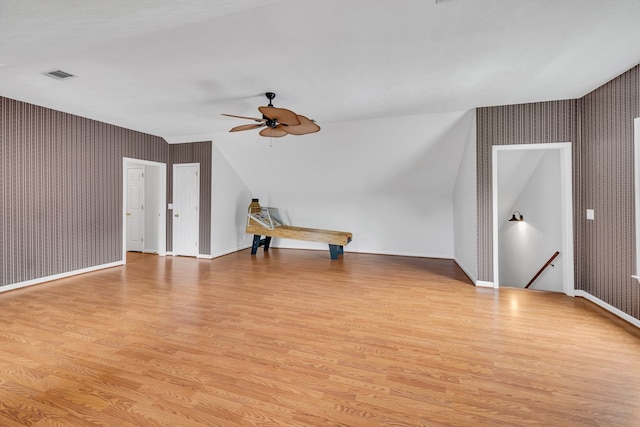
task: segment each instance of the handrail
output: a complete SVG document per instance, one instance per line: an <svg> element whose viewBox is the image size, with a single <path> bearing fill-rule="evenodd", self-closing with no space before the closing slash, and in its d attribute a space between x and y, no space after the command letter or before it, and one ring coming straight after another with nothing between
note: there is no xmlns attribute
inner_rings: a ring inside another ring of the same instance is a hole
<svg viewBox="0 0 640 427"><path fill-rule="evenodd" d="M535 275L529 282L525 287L525 289L529 288L531 285L540 275L553 261L559 254L561 252L557 251L551 256L551 257L544 265Z"/></svg>

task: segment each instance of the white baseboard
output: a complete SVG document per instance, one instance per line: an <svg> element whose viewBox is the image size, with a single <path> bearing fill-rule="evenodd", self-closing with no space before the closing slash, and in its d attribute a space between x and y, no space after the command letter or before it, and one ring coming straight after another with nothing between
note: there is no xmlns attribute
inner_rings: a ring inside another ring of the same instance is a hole
<svg viewBox="0 0 640 427"><path fill-rule="evenodd" d="M495 287L493 282L484 281L476 280L475 284L477 288L478 287L493 288Z"/></svg>
<svg viewBox="0 0 640 427"><path fill-rule="evenodd" d="M464 272L466 276L470 279L472 283L476 284L477 280L475 276L476 275L471 274L465 266L460 262L456 259L454 257L454 261L459 268Z"/></svg>
<svg viewBox="0 0 640 427"><path fill-rule="evenodd" d="M588 300L610 312L628 322L639 328L640 328L640 320L639 320L616 308L594 296L582 290L575 290L575 297L582 297Z"/></svg>
<svg viewBox="0 0 640 427"><path fill-rule="evenodd" d="M171 252L166 252L166 256L177 256L190 257L200 259L210 259L212 258L211 255L206 254L186 255L180 255L174 254Z"/></svg>
<svg viewBox="0 0 640 427"><path fill-rule="evenodd" d="M216 252L210 255L211 259L219 257L250 248L253 245L250 243L251 244L242 245L236 248L234 248L223 251Z"/></svg>
<svg viewBox="0 0 640 427"><path fill-rule="evenodd" d="M445 255L443 254L429 254L419 253L405 252L383 251L374 251L362 250L352 251L355 253L369 254L380 255L399 256L408 257L425 258L442 259L452 259L450 254ZM347 252L346 248L345 246L345 252Z"/></svg>
<svg viewBox="0 0 640 427"><path fill-rule="evenodd" d="M450 254L445 255L443 254L430 254L406 252L385 251L381 251L361 249L351 250L347 244L343 248L345 253L351 252L352 253L395 256L412 257L424 258L445 259L453 259ZM328 251L329 249L327 244L323 244L324 247L299 245L301 246L281 244L273 244L273 241L269 248L288 249L305 250Z"/></svg>
<svg viewBox="0 0 640 427"><path fill-rule="evenodd" d="M0 292L4 292L51 281L86 273L108 268L125 265L124 261L118 261L116 262L110 263L86 268L63 273L16 283L0 287Z"/></svg>
<svg viewBox="0 0 640 427"><path fill-rule="evenodd" d="M246 249L251 247L253 245L249 244L248 245L244 245L237 248L229 249L224 251L216 252L212 254L199 254L195 256L198 259L213 259L222 256L226 255ZM161 255L164 256L175 256L171 251L169 251Z"/></svg>

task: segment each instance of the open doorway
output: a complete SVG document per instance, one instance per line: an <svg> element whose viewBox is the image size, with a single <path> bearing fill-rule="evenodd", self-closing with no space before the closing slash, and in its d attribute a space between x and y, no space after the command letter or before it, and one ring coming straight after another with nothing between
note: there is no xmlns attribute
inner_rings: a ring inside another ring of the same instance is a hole
<svg viewBox="0 0 640 427"><path fill-rule="evenodd" d="M533 289L561 292L574 296L573 223L571 143L555 143L551 144L530 144L499 146L493 146L493 241L494 287L508 286L523 288L528 285Z"/></svg>
<svg viewBox="0 0 640 427"><path fill-rule="evenodd" d="M166 164L138 159L123 158L123 261L126 262L126 254L128 250L141 252L156 253L162 256L166 256Z"/></svg>

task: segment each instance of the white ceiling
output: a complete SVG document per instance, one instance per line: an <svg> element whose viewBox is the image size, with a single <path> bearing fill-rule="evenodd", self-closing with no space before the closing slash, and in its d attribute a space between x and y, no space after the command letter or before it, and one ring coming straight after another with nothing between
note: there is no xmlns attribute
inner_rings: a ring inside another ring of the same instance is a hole
<svg viewBox="0 0 640 427"><path fill-rule="evenodd" d="M321 125L332 122L467 110L474 107L580 97L640 62L640 0L401 0L320 0L103 0L92 2L77 0L0 0L0 95L76 114L159 136L173 143L209 139L245 121L220 116L225 113L258 116L257 106L266 104L265 91L277 92L274 106L288 108L315 119ZM58 68L78 77L60 82L42 74Z"/></svg>

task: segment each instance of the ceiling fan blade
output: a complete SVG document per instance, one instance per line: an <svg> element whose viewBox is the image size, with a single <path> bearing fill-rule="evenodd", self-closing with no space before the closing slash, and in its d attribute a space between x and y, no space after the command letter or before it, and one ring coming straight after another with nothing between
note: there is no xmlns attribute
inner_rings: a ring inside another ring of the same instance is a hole
<svg viewBox="0 0 640 427"><path fill-rule="evenodd" d="M283 129L281 125L279 125L274 128L270 128L268 127L260 131L260 135L266 137L282 137L287 135L288 133L284 130Z"/></svg>
<svg viewBox="0 0 640 427"><path fill-rule="evenodd" d="M283 126L283 130L289 134L296 135L303 135L320 131L320 127L311 120L304 116L298 114L298 118L301 124L297 126Z"/></svg>
<svg viewBox="0 0 640 427"><path fill-rule="evenodd" d="M277 121L282 124L293 126L298 126L300 123L297 114L290 110L282 108L278 108L269 106L260 106L258 109L264 116Z"/></svg>
<svg viewBox="0 0 640 427"><path fill-rule="evenodd" d="M250 124L237 126L231 129L229 132L233 132L249 130L256 129L265 126L264 122L259 124Z"/></svg>
<svg viewBox="0 0 640 427"><path fill-rule="evenodd" d="M246 119L253 120L257 122L263 122L267 120L263 118L256 118L243 116L227 114L222 113L223 116Z"/></svg>

